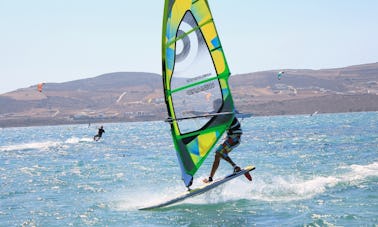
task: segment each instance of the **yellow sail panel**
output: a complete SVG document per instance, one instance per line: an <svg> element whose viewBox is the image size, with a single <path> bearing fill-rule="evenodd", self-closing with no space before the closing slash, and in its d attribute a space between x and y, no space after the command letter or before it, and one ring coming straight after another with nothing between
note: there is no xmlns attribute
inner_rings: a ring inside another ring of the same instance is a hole
<svg viewBox="0 0 378 227"><path fill-rule="evenodd" d="M216 50L212 52L212 56L215 62L219 64L216 64L216 69L219 74L221 74L225 72L227 66L226 65L224 60L224 56L222 52L220 50Z"/></svg>
<svg viewBox="0 0 378 227"><path fill-rule="evenodd" d="M194 163L198 163L200 160L200 156L196 155L197 154L190 153L190 156L192 160Z"/></svg>
<svg viewBox="0 0 378 227"><path fill-rule="evenodd" d="M217 138L216 136L216 132L211 132L209 133L203 134L198 136L199 149L199 153L201 157L204 157L211 148L212 146L215 142Z"/></svg>

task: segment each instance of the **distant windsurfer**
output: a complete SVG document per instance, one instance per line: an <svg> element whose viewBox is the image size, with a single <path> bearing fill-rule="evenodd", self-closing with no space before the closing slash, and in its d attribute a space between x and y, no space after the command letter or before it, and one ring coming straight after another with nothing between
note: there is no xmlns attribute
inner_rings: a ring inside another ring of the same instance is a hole
<svg viewBox="0 0 378 227"><path fill-rule="evenodd" d="M231 164L234 169L234 172L238 172L241 170L240 167L235 164L229 156L228 154L236 147L240 144L241 140L242 131L240 123L235 115L234 114L233 120L227 131L227 136L224 141L216 150L215 157L209 178L203 180L204 183L208 183L213 181L213 177L219 166L220 160L221 158L225 160L230 164Z"/></svg>
<svg viewBox="0 0 378 227"><path fill-rule="evenodd" d="M96 134L93 139L96 141L97 141L101 138L103 133L105 133L105 129L104 131L103 126L101 126L98 130L97 136Z"/></svg>

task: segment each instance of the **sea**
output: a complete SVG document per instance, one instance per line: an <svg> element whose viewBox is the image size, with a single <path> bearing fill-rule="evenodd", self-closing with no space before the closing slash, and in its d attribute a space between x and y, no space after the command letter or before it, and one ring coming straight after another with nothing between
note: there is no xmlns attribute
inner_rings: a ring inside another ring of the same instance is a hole
<svg viewBox="0 0 378 227"><path fill-rule="evenodd" d="M168 124L162 121L126 123L104 123L105 134L99 142L92 141L100 124L6 128L0 129L0 226L378 226L378 112L259 117L246 118L241 121L244 134L240 145L229 156L240 166L255 165L256 169L252 172L253 182L240 177L202 195L165 208L146 211L137 209L162 202L186 191L181 176ZM214 156L212 152L194 177L194 186L201 186L201 180L208 176ZM223 160L214 178L221 177L231 173L233 169Z"/></svg>

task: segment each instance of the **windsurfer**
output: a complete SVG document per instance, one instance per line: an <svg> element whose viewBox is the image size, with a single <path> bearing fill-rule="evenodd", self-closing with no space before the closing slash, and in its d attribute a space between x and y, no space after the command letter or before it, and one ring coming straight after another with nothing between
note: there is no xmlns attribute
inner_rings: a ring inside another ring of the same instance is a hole
<svg viewBox="0 0 378 227"><path fill-rule="evenodd" d="M103 126L101 126L98 130L97 136L96 134L93 139L96 141L97 141L101 138L103 133L105 133L105 129L104 131Z"/></svg>
<svg viewBox="0 0 378 227"><path fill-rule="evenodd" d="M203 180L204 183L208 183L213 181L213 177L219 166L220 160L221 158L227 161L234 168L234 172L238 172L241 170L240 167L235 164L229 156L228 154L236 147L240 144L242 132L241 126L236 116L234 116L233 120L227 131L227 136L223 143L216 149L215 157L209 178Z"/></svg>

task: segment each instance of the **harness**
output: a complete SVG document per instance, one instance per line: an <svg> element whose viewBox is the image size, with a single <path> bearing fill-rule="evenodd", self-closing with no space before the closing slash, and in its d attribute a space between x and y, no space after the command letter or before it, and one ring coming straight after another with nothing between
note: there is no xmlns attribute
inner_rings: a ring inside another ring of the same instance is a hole
<svg viewBox="0 0 378 227"><path fill-rule="evenodd" d="M240 123L236 117L234 117L232 122L227 132L228 135L241 134L243 133L241 127Z"/></svg>

